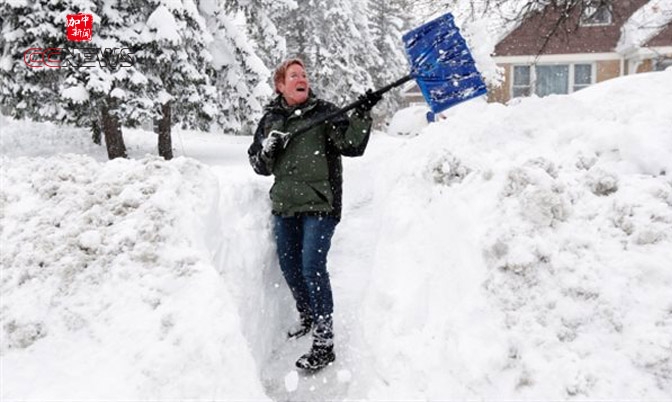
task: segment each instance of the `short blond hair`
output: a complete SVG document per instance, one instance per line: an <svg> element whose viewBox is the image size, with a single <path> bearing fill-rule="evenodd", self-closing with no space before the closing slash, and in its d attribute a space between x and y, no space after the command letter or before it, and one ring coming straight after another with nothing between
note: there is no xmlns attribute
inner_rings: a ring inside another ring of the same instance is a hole
<svg viewBox="0 0 672 402"><path fill-rule="evenodd" d="M279 94L278 85L280 83L284 83L285 79L286 73L289 67L296 64L300 66L305 69L304 62L299 58L290 58L279 65L276 69L274 75L274 80L275 92Z"/></svg>

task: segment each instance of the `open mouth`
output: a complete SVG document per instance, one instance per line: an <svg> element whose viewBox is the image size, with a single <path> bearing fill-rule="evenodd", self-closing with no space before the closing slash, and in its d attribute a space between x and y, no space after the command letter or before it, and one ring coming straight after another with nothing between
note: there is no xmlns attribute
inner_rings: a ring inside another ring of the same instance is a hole
<svg viewBox="0 0 672 402"><path fill-rule="evenodd" d="M297 87L296 90L298 92L305 92L306 90L306 88L304 87Z"/></svg>

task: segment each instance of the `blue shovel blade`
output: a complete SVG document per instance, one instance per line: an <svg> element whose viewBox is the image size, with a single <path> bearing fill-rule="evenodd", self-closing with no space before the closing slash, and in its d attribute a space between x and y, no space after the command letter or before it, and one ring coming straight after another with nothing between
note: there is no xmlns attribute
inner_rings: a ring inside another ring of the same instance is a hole
<svg viewBox="0 0 672 402"><path fill-rule="evenodd" d="M487 89L481 75L476 68L472 55L454 22L453 16L449 13L409 31L403 37L405 48L411 67L411 74L416 81L425 99L434 113L439 113L461 102L486 94Z"/></svg>

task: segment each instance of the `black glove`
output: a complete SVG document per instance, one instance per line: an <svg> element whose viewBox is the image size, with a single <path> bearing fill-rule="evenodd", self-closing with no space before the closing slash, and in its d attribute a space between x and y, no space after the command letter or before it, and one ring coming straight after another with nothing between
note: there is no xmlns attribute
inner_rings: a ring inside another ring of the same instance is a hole
<svg viewBox="0 0 672 402"><path fill-rule="evenodd" d="M368 89L365 94L359 96L358 100L362 102L356 109L356 111L359 115L363 115L367 113L382 99L382 95L376 92L374 93L372 89Z"/></svg>
<svg viewBox="0 0 672 402"><path fill-rule="evenodd" d="M272 134L263 141L262 152L263 156L269 159L274 159L278 153L282 146L282 138L278 136Z"/></svg>

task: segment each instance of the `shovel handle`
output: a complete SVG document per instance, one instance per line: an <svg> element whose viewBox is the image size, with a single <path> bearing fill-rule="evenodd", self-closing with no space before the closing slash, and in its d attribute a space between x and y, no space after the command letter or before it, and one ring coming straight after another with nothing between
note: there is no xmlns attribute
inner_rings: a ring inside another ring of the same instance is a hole
<svg viewBox="0 0 672 402"><path fill-rule="evenodd" d="M327 122L334 118L360 106L367 100L361 99L354 102L315 121L309 123L305 126L300 128L294 132L290 133L290 136L285 143L287 143L295 136L310 130L316 126ZM414 78L410 74L404 77L373 92L380 95L381 95L407 82Z"/></svg>

